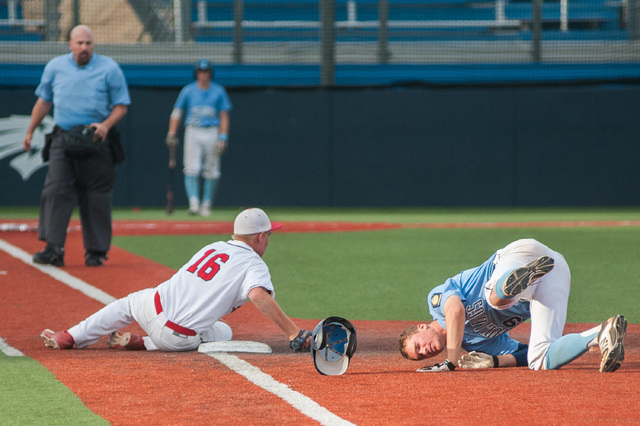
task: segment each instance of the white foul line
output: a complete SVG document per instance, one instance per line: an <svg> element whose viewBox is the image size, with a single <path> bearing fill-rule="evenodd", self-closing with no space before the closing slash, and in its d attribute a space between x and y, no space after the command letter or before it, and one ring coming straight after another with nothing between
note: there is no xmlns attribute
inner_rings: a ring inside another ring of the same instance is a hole
<svg viewBox="0 0 640 426"><path fill-rule="evenodd" d="M0 351L4 353L5 355L10 356L24 356L24 354L20 351L8 345L4 339L0 338Z"/></svg>
<svg viewBox="0 0 640 426"><path fill-rule="evenodd" d="M284 384L277 381L256 367L234 355L222 352L217 353L206 353L228 367L233 371L243 376L251 382L269 392L281 398L305 415L309 417L323 425L351 425L353 424L335 415L311 399L293 390Z"/></svg>
<svg viewBox="0 0 640 426"><path fill-rule="evenodd" d="M46 274L91 298L100 302L106 305L118 299L91 285L82 280L71 275L59 268L48 265L40 265L32 262L32 256L21 249L0 238L0 247L3 251Z"/></svg>
<svg viewBox="0 0 640 426"><path fill-rule="evenodd" d="M351 425L353 424L335 415L311 399L291 389L260 370L260 369L237 357L224 352L207 354L256 385L281 398L302 413L323 425ZM57 267L34 264L31 255L0 238L0 249L16 258L93 299L106 305L116 300L116 298L93 286L71 275ZM6 348L16 356L22 355L19 351L9 346L0 337L0 350L8 354L5 350ZM16 351L21 355L15 355Z"/></svg>

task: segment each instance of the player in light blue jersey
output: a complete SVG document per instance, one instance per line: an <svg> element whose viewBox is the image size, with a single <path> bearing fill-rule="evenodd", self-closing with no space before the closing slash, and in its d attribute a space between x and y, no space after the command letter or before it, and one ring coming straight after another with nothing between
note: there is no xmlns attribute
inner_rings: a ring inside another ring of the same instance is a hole
<svg viewBox="0 0 640 426"><path fill-rule="evenodd" d="M485 368L525 366L535 370L560 368L577 358L593 347L599 347L602 353L600 372L612 372L618 369L624 359L624 340L627 324L623 315L617 315L582 333L563 335L571 280L569 266L562 255L533 239L523 239L514 242L499 250L480 266L464 271L431 290L428 296L429 309L434 321L411 327L402 334L399 343L401 355L412 360L420 360L436 356L446 349L447 359L441 363L421 368L418 372L437 372L452 371L456 368L455 361L461 368ZM531 330L528 346L509 337L508 331L530 318Z"/></svg>
<svg viewBox="0 0 640 426"><path fill-rule="evenodd" d="M196 81L185 86L179 94L170 118L169 129L166 142L170 149L175 149L178 143L177 132L183 117L185 126L184 143L184 165L185 187L189 203L189 213L209 216L216 187L221 174L220 164L221 156L227 145L230 122L229 113L232 107L226 91L222 86L213 82L213 67L207 59L200 59L195 66L195 73ZM202 198L200 194L200 174L203 179Z"/></svg>

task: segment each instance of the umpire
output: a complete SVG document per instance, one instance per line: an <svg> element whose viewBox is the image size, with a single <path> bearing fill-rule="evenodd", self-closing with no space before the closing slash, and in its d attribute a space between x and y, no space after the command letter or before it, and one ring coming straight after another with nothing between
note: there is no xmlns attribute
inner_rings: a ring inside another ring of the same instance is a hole
<svg viewBox="0 0 640 426"><path fill-rule="evenodd" d="M92 30L84 24L71 29L69 45L71 53L54 58L46 65L40 83L35 92L38 98L32 111L30 123L23 144L24 150L30 150L32 134L52 108L56 125L53 132L47 136L42 158L50 163L42 191L39 221L38 238L46 242L44 250L33 254L34 263L64 266L64 248L68 224L77 199L79 205L85 255L85 265L90 266L102 266L110 246L112 233L111 212L111 200L116 174L116 164L125 158L115 126L126 115L130 98L125 78L118 64L111 58L93 53L94 48ZM65 144L69 144L72 133L79 125L89 126L93 132L94 153L88 156L78 157L65 150Z"/></svg>

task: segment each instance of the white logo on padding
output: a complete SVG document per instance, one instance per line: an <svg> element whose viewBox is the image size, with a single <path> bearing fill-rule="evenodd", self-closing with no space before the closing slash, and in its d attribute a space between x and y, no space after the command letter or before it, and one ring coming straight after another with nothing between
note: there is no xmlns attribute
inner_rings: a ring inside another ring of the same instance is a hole
<svg viewBox="0 0 640 426"><path fill-rule="evenodd" d="M55 125L52 116L46 116L39 127L35 130L32 138L30 151L24 152L22 143L31 119L29 115L11 115L10 117L0 118L0 160L14 156L14 158L8 164L21 175L23 181L27 181L33 173L45 165L42 160L41 153L44 146L45 134L50 133Z"/></svg>

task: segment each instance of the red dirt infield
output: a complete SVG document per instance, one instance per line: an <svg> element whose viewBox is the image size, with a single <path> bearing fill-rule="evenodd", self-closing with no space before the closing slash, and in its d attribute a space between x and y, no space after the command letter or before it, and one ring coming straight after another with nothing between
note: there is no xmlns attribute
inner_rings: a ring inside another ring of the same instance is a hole
<svg viewBox="0 0 640 426"><path fill-rule="evenodd" d="M281 332L248 303L225 319L234 329L234 339L266 342L273 348L273 354L234 354L289 388L307 397L345 421L366 425L455 423L592 424L639 424L640 411L636 396L640 393L640 324L629 324L625 346L626 358L621 368L613 374L598 373L599 352L590 352L560 370L536 372L521 368L418 374L415 369L432 362L410 362L398 354L397 337L412 321L352 321L358 331L358 349L346 374L332 377L319 375L315 370L310 355L291 353ZM93 347L81 350L58 351L45 348L39 335L42 329L65 329L100 309L103 305L0 250L0 335L7 343L43 364L93 411L115 425L155 424L312 424L316 422L277 396L253 384L212 357L198 353L127 352L108 349L105 338ZM80 232L69 232L64 271L116 297L159 284L174 273L170 268L113 247L104 268L86 268L83 264L83 251ZM1 232L0 238L30 254L43 247L33 232ZM323 224L301 224L296 232L347 231ZM114 234L144 234L141 226L115 222ZM528 322L514 330L512 336L526 343L529 327ZM148 233L191 233L191 224L180 231L170 224L171 232L147 227ZM595 324L568 324L564 332L579 332ZM356 230L403 226L395 224L361 224ZM201 230L197 233L230 233L231 224L222 224L219 231ZM310 329L320 320L296 320L299 326ZM128 329L140 332L136 324Z"/></svg>

